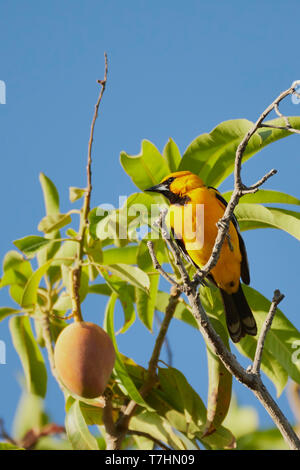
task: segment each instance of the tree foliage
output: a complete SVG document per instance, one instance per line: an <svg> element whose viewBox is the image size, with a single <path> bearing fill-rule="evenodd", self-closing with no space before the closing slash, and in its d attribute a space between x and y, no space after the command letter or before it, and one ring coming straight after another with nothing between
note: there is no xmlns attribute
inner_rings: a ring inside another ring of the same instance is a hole
<svg viewBox="0 0 300 470"><path fill-rule="evenodd" d="M189 170L199 175L207 184L217 187L233 172L236 147L253 124L244 119L223 122L209 133L198 136L187 148L182 156L174 141L169 139L161 154L152 142L143 140L139 156L120 152L121 165L138 190L128 197L123 207L107 211L100 207L93 208L89 214L89 222L84 241L84 257L79 294L81 303L90 293L107 297L103 326L112 339L116 352L116 362L109 384L115 416L129 398L139 404L130 424L131 435L124 440L123 447L153 449L155 439L174 449L223 449L236 447L242 449L267 447L274 437L277 447L285 445L275 430L257 431L257 418L253 409L239 408L232 397L232 377L207 345L207 359L209 383L206 404L190 385L182 372L168 365L159 366L157 374L158 383L144 398L140 392L148 371L118 350L118 335L124 335L136 320L152 332L155 311L166 312L170 294L162 289L159 274L154 270L146 244L158 213L150 206L166 204L159 195L143 194L143 190L157 183L169 173L178 170ZM0 288L9 288L13 306L0 307L0 321L10 316L9 324L13 343L20 358L25 378L26 398L36 413L40 429L47 421L40 418L45 415L42 403L47 387L47 373L42 350L46 348L49 354L49 340L55 342L59 332L69 323L68 317L72 310L72 295L70 283L70 272L77 255L78 229L74 228L78 211L71 208L68 213L61 214L58 193L54 183L42 173L40 178L45 204L45 215L38 225L38 231L14 242L16 249L5 254ZM278 191L262 190L255 194L244 197L235 212L242 231L263 228L274 228L286 231L293 237L300 239L299 198ZM85 400L64 390L66 402L66 439L45 441L44 448L70 447L77 449L105 449L105 437L101 399ZM273 383L279 396L285 388L289 377L300 384L300 363L291 361L294 341L300 341L300 333L279 309L266 342L262 362L262 370ZM216 330L227 346L231 347L225 325L222 304L217 290L211 285L200 288L201 300ZM290 134L284 129L260 129L251 139L244 156L246 161L266 146ZM245 287L245 293L260 330L271 302L253 288ZM182 297L175 307L174 318L193 328L197 327L189 306ZM258 339L247 336L234 346L240 354L253 359ZM159 261L166 266L173 266L173 260L163 241L158 238L154 241ZM18 411L17 419L19 428L15 438L20 442L34 421L20 431L20 426L28 420L28 416L22 417ZM118 300L124 312L123 325L116 331L114 317ZM71 187L69 200L73 203L84 197L85 189ZM289 121L295 129L300 129L300 117L290 117ZM279 126L284 124L280 118L267 123ZM91 432L90 425L98 425L98 435ZM134 435L134 431L145 433L149 436ZM7 448L13 444L1 443L1 448ZM195 268L187 264L187 268L191 274ZM230 196L228 192L222 195L229 201ZM43 448L39 440L35 448Z"/></svg>

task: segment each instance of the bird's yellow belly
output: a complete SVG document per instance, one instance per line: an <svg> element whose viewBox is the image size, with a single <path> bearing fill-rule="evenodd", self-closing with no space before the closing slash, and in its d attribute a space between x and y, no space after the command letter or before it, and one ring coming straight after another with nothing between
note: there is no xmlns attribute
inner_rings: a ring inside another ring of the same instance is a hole
<svg viewBox="0 0 300 470"><path fill-rule="evenodd" d="M168 218L168 224L174 229L175 235L184 242L186 250L191 258L197 266L202 267L208 262L212 252L218 231L217 227L217 223L223 215L224 211L215 201L204 199L198 205L190 203L183 206L171 206ZM237 291L239 286L241 263L241 257L238 236L233 224L231 222L229 231L230 239L230 245L227 238L224 241L218 262L211 272L217 285L228 293L233 293ZM207 198L213 197L208 194Z"/></svg>

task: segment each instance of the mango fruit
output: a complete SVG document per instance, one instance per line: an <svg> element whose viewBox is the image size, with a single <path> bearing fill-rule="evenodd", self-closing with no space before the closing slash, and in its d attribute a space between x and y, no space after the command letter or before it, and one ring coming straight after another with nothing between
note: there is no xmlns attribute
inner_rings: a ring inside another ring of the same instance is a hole
<svg viewBox="0 0 300 470"><path fill-rule="evenodd" d="M115 350L111 339L107 333L99 326L93 323L81 321L72 323L62 330L55 345L54 354L55 365L59 376L64 385L73 393L84 398L96 398L103 394L113 369L115 361Z"/></svg>

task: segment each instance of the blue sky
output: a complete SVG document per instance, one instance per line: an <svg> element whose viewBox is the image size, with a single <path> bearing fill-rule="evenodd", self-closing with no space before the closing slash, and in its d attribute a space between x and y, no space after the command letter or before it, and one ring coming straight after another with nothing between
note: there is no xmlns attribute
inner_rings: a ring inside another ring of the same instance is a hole
<svg viewBox="0 0 300 470"><path fill-rule="evenodd" d="M60 193L62 212L69 209L68 186L84 187L87 146L92 115L98 91L96 80L103 77L103 52L107 52L109 60L109 74L107 87L95 133L92 207L104 202L117 204L119 195L128 195L136 189L119 164L119 155L122 150L135 154L139 152L142 138L149 139L161 150L170 136L174 139L182 152L198 134L209 131L221 121L242 117L254 120L279 93L300 77L299 54L295 46L299 41L299 6L297 1L275 2L270 0L242 2L232 0L222 1L173 0L155 1L54 0L46 2L14 0L0 3L0 79L6 82L6 105L0 105L0 179L1 235L0 258L12 247L12 241L28 234L37 234L37 225L45 213L38 178L40 170L54 180ZM299 282L299 254L297 242L289 235L273 230L264 230L244 233L252 274L252 286L270 298L276 287L287 295L281 307L290 320L300 329L298 288ZM243 175L246 183L254 182L274 166L280 172L264 187L284 191L299 197L299 137L292 136L267 148L244 166ZM204 400L207 392L206 362L202 339L188 327L174 321L168 334L175 366L182 370ZM7 321L0 324L0 338L7 343L7 365L0 365L0 414L9 430L20 391L16 378L21 368L20 363L11 345ZM125 336L118 338L120 351L145 365L155 339L137 322ZM63 422L63 400L54 382L50 380L47 407L56 422ZM251 393L235 382L234 388L240 402L257 407L261 424L267 426L272 422ZM103 323L104 300L95 296L84 304L85 319ZM300 106L294 106L289 99L281 109L288 114L300 114ZM290 419L292 415L284 393L279 402ZM0 294L0 305L12 305L7 292L2 290ZM230 189L233 181L227 180L220 189Z"/></svg>

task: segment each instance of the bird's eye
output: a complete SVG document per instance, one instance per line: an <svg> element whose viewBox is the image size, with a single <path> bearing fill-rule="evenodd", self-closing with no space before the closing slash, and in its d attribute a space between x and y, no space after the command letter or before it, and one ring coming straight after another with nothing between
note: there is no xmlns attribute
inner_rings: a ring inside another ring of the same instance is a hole
<svg viewBox="0 0 300 470"><path fill-rule="evenodd" d="M172 183L173 182L175 178L173 177L169 177L171 178L168 178L166 182L168 185Z"/></svg>

